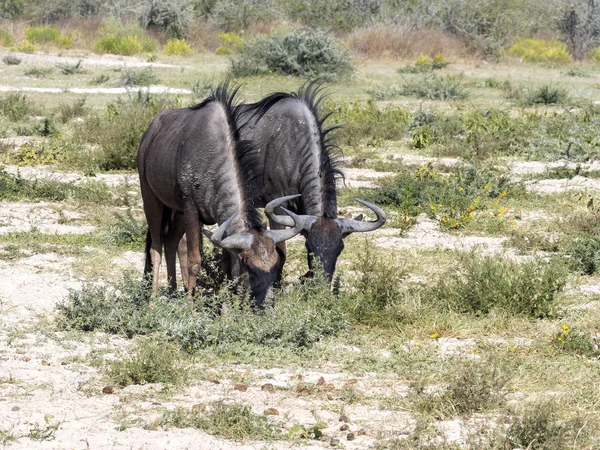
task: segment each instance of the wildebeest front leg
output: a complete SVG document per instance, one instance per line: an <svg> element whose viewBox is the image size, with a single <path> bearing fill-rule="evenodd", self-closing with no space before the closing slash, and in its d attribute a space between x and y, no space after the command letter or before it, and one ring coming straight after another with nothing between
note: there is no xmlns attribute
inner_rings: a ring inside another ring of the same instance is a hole
<svg viewBox="0 0 600 450"><path fill-rule="evenodd" d="M276 244L276 246L279 250L280 256L280 264L278 268L276 281L275 283L275 287L280 287L282 279L283 269L286 259L286 243L287 242L283 241ZM271 220L269 220L270 229L275 230L285 229L286 227L282 225L278 224Z"/></svg>
<svg viewBox="0 0 600 450"><path fill-rule="evenodd" d="M142 192L144 200L144 211L147 219L148 227L147 239L149 238L151 243L150 247L146 256L145 275L147 278L152 272L152 296L157 295L159 286L159 274L163 241L162 240L163 216L164 206L159 199L154 196L149 189L142 183ZM150 264L148 262L149 258Z"/></svg>
<svg viewBox="0 0 600 450"><path fill-rule="evenodd" d="M187 291L189 289L188 284L188 267L187 254L188 250L187 245L187 238L185 234L180 240L177 248L177 252L179 259L181 273L185 290Z"/></svg>
<svg viewBox="0 0 600 450"><path fill-rule="evenodd" d="M200 270L200 235L202 231L202 226L199 220L198 212L195 206L190 202L186 202L184 213L185 230L187 241L187 248L188 280L187 284L189 294L193 295L197 282L197 277Z"/></svg>
<svg viewBox="0 0 600 450"><path fill-rule="evenodd" d="M185 226L183 216L179 213L174 213L173 217L172 217L170 229L165 237L165 256L170 289L173 293L177 290L176 271L176 258L180 241L185 232ZM187 274L182 277L184 277L184 286L186 285L185 278ZM181 254L180 256L180 262L181 260Z"/></svg>

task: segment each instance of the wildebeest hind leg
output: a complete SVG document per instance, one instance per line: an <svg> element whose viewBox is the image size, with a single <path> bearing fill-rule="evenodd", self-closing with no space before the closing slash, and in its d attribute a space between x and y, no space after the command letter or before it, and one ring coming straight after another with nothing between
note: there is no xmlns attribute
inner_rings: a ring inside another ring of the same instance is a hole
<svg viewBox="0 0 600 450"><path fill-rule="evenodd" d="M179 260L181 273L185 290L188 291L188 274L187 243L187 239L185 233L180 240L177 248L177 252Z"/></svg>
<svg viewBox="0 0 600 450"><path fill-rule="evenodd" d="M168 232L165 236L165 256L167 268L167 273L171 292L175 292L177 290L176 269L176 255L179 243L185 231L185 227L183 217L180 213L174 212Z"/></svg>
<svg viewBox="0 0 600 450"><path fill-rule="evenodd" d="M184 212L185 232L187 241L188 287L188 294L193 295L197 282L197 277L200 270L200 235L202 231L197 209L191 201L185 203Z"/></svg>
<svg viewBox="0 0 600 450"><path fill-rule="evenodd" d="M164 206L157 197L148 190L142 190L144 203L144 210L148 224L148 233L151 243L148 250L147 258L150 257L151 266L146 262L146 270L152 269L152 295L158 294L159 280L159 273L162 255L163 235L163 216Z"/></svg>

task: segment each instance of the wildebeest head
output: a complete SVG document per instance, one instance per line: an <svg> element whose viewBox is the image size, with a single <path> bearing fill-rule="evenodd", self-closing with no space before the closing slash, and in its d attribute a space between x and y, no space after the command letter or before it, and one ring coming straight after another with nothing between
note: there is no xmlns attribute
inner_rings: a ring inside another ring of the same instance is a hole
<svg viewBox="0 0 600 450"><path fill-rule="evenodd" d="M265 212L270 219L276 223L287 226L296 226L299 220L301 222L302 232L306 239L306 246L308 253L308 259L309 271L306 276L313 276L316 264L316 259L318 259L327 278L331 281L333 277L337 260L344 247L343 239L350 234L356 232L367 232L376 230L386 222L387 218L385 212L375 205L359 199L354 199L376 213L377 219L371 222L362 222L362 215L354 219L338 218L333 219L322 216L300 215L297 220L292 220L287 210L283 209L289 216L275 214L275 209L285 202L298 196L289 196L276 199L268 203L265 208Z"/></svg>
<svg viewBox="0 0 600 450"><path fill-rule="evenodd" d="M224 234L236 215L231 216L212 233L205 231L205 233L214 244L227 250L229 254L227 258L225 271L229 274L231 278L237 280L244 290L250 293L257 306L262 307L270 289L277 280L277 275L283 263L281 255L276 246L277 243L290 239L302 231L302 222L299 216L286 209L282 208L291 220L292 228L281 230L269 230L260 227L250 228L223 238Z"/></svg>

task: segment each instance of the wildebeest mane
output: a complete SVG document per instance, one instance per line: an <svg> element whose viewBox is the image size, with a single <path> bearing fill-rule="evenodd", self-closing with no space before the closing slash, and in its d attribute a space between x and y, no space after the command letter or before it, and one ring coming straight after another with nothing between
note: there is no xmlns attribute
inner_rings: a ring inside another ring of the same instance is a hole
<svg viewBox="0 0 600 450"><path fill-rule="evenodd" d="M333 219L337 217L336 184L336 177L344 178L343 172L339 169L342 153L341 149L334 143L332 132L341 127L336 125L332 126L326 126L326 121L333 113L322 114L321 109L321 104L328 97L324 92L324 86L321 81L317 80L310 82L299 88L295 96L305 104L311 112L315 118L319 135L320 151L320 170L324 177L324 181L322 185L324 205L324 217Z"/></svg>
<svg viewBox="0 0 600 450"><path fill-rule="evenodd" d="M242 105L237 102L236 97L240 87L231 87L228 80L215 88L208 98L189 109L198 110L213 102L219 103L223 108L226 114L230 132L234 142L235 152L234 157L244 190L245 207L246 225L251 228L264 228L262 217L256 207L257 201L261 192L260 181L261 167L260 156L252 142L240 139Z"/></svg>
<svg viewBox="0 0 600 450"><path fill-rule="evenodd" d="M324 216L328 218L337 218L336 181L338 177L344 178L343 172L339 168L342 153L340 148L335 145L332 132L341 126L326 126L326 122L333 112L322 114L320 110L321 104L328 97L324 92L324 83L318 80L314 80L300 87L296 93L275 92L255 103L246 106L247 110L251 112L251 116L248 120L259 120L278 102L285 99L298 99L307 107L315 119L319 137L319 153L320 157L319 166L324 178L322 196L324 203ZM303 158L310 158L312 154L306 153ZM305 161L299 161L300 166Z"/></svg>

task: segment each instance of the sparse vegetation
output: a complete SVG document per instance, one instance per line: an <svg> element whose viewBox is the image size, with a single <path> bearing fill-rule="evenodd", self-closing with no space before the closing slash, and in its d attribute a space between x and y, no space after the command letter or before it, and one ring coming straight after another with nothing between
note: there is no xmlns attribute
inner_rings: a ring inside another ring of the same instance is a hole
<svg viewBox="0 0 600 450"><path fill-rule="evenodd" d="M171 39L165 44L164 51L167 55L173 55L188 56L192 54L193 52L192 48L189 43L184 40L186 39Z"/></svg>
<svg viewBox="0 0 600 450"><path fill-rule="evenodd" d="M440 100L444 101L453 100L463 100L469 97L469 93L462 84L460 77L449 75L442 77L432 74L420 79L413 80L406 82L402 91L402 95L413 96L429 100Z"/></svg>
<svg viewBox="0 0 600 450"><path fill-rule="evenodd" d="M158 78L150 67L142 69L126 69L122 72L118 83L122 86L148 86L154 84L158 82Z"/></svg>
<svg viewBox="0 0 600 450"><path fill-rule="evenodd" d="M24 75L38 78L42 78L47 76L53 72L55 70L51 67L41 66L33 66L28 68L24 71Z"/></svg>

